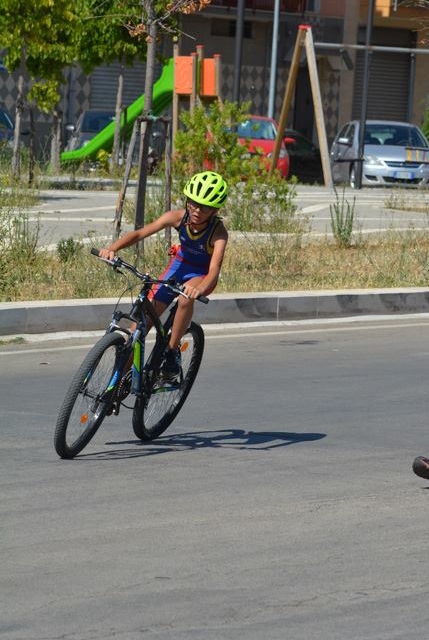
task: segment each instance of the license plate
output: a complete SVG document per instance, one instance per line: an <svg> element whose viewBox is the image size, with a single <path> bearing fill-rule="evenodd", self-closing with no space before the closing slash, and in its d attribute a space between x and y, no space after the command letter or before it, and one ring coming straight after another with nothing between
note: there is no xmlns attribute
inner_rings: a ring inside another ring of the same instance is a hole
<svg viewBox="0 0 429 640"><path fill-rule="evenodd" d="M393 177L397 179L406 179L410 180L415 178L414 173L409 171L396 171L398 172L394 172Z"/></svg>

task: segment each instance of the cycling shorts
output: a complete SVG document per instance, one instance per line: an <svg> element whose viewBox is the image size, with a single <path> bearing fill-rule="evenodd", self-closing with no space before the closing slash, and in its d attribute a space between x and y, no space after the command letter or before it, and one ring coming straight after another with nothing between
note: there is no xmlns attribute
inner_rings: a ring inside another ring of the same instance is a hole
<svg viewBox="0 0 429 640"><path fill-rule="evenodd" d="M205 267L201 267L185 262L179 258L175 257L171 261L165 271L161 274L160 279L167 279L174 278L178 284L182 284L196 277L203 277L207 274L207 270ZM168 305L178 296L167 287L163 285L153 285L151 298Z"/></svg>

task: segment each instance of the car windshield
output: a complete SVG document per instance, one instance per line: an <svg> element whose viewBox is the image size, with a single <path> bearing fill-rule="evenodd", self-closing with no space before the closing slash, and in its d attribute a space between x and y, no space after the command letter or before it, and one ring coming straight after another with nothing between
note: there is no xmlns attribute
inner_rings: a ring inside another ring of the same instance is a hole
<svg viewBox="0 0 429 640"><path fill-rule="evenodd" d="M14 127L11 119L7 112L2 109L0 109L0 128L5 129L12 131Z"/></svg>
<svg viewBox="0 0 429 640"><path fill-rule="evenodd" d="M114 118L114 114L111 112L85 112L80 129L87 132L99 132L111 122Z"/></svg>
<svg viewBox="0 0 429 640"><path fill-rule="evenodd" d="M237 132L240 138L274 140L276 139L276 130L272 122L268 121L253 119L249 119L238 125Z"/></svg>
<svg viewBox="0 0 429 640"><path fill-rule="evenodd" d="M365 144L386 145L400 146L423 147L428 148L427 142L416 127L397 124L385 124L367 123L365 131Z"/></svg>

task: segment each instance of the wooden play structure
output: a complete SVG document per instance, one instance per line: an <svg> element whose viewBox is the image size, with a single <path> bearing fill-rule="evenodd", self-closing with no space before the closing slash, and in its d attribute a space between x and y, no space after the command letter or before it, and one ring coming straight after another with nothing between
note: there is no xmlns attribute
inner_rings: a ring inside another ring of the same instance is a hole
<svg viewBox="0 0 429 640"><path fill-rule="evenodd" d="M191 113L198 103L214 100L221 100L220 91L221 67L221 58L220 54L215 54L213 58L204 58L204 47L197 44L196 51L189 56L182 56L178 54L178 45L174 45L174 84L172 110L172 137L174 145L175 135L178 129L179 117L179 109L180 99L189 99L189 108Z"/></svg>
<svg viewBox="0 0 429 640"><path fill-rule="evenodd" d="M311 26L307 25L299 25L298 32L292 59L280 116L279 120L278 133L269 171L271 176L277 165L283 134L286 128L287 122L296 85L300 59L304 47L306 54L315 115L315 119L320 151L325 185L331 187L333 186L333 181L329 157L329 153L319 81Z"/></svg>
<svg viewBox="0 0 429 640"><path fill-rule="evenodd" d="M189 110L193 110L197 104L205 101L220 100L221 56L216 53L213 58L204 58L204 49L202 45L196 46L196 51L189 56L178 56L178 45L174 44L172 96L172 117L141 115L135 121L129 147L124 176L119 194L113 223L114 229L113 239L119 236L121 228L123 207L131 170L133 154L138 138L148 140L150 135L151 127L155 120L162 122L165 128L165 211L171 207L171 159L173 150L175 135L178 129L180 100L189 99ZM144 221L144 212L147 175L147 170L145 166L139 173L139 179L137 192L136 209ZM170 245L171 235L171 230L166 230L166 243ZM141 134L141 127L144 127L144 135ZM140 226L137 222L136 212L136 229Z"/></svg>

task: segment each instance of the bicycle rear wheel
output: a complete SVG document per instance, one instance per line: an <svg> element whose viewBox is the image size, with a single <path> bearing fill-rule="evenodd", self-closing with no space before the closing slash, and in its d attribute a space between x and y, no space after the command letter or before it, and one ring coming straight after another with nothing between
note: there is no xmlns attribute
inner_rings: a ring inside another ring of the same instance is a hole
<svg viewBox="0 0 429 640"><path fill-rule="evenodd" d="M54 438L55 451L62 458L73 458L88 444L101 424L111 404L113 394L123 376L118 371L117 380L113 379L117 362L118 352L125 342L125 337L118 333L109 333L102 337L90 351L76 373L67 392L58 416Z"/></svg>
<svg viewBox="0 0 429 640"><path fill-rule="evenodd" d="M204 349L204 333L201 327L197 323L192 323L182 338L180 347L181 355L181 378L180 387L173 389L153 388L148 398L137 397L133 413L133 429L136 436L142 440L151 440L157 437L165 431L175 418L183 405L192 387L199 369Z"/></svg>

